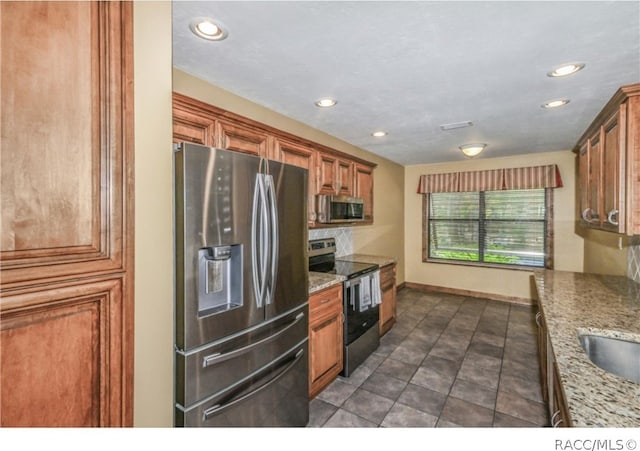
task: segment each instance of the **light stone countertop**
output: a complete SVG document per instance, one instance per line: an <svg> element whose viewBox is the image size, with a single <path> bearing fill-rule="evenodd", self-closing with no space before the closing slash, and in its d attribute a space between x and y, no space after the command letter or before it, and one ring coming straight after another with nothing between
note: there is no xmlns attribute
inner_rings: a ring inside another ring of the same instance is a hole
<svg viewBox="0 0 640 451"><path fill-rule="evenodd" d="M537 270L534 274L541 309L544 316L573 425L579 427L640 427L640 385L607 372L591 362L579 343L578 334L586 332L640 342L640 284L622 276L608 276L549 270Z"/></svg>
<svg viewBox="0 0 640 451"><path fill-rule="evenodd" d="M374 255L360 254L352 254L335 258L339 260L364 263L375 264L379 265L380 268L390 264L396 263L396 259L392 257Z"/></svg>
<svg viewBox="0 0 640 451"><path fill-rule="evenodd" d="M340 283L346 279L346 277L334 274L315 272L309 271L309 294L313 293Z"/></svg>

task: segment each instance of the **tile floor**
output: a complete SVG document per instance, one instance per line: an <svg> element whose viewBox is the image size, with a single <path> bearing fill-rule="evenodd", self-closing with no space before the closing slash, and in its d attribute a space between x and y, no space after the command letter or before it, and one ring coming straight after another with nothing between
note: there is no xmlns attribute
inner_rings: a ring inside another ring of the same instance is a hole
<svg viewBox="0 0 640 451"><path fill-rule="evenodd" d="M540 427L550 424L542 399L537 354L535 310L531 307L495 301L438 293L427 293L411 289L403 289L398 294L397 323L381 340L379 348L348 378L339 377L311 402L309 427Z"/></svg>

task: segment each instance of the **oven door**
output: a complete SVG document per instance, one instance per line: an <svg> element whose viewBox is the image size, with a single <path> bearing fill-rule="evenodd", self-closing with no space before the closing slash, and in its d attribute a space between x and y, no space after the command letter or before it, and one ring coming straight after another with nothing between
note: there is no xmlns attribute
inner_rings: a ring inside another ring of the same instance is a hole
<svg viewBox="0 0 640 451"><path fill-rule="evenodd" d="M367 301L367 288L364 284L370 283L371 279L368 274L361 276L344 282L344 294L343 298L345 318L344 329L344 337L345 345L351 344L379 321L379 305L372 305L370 300L371 296L370 287L368 291L369 301Z"/></svg>

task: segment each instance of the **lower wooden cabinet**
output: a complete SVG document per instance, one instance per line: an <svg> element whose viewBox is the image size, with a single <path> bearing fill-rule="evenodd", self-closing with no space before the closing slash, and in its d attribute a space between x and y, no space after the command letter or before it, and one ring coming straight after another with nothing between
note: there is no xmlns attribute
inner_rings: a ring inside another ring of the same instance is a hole
<svg viewBox="0 0 640 451"><path fill-rule="evenodd" d="M381 336L388 332L394 324L396 320L396 310L397 302L396 298L397 294L396 281L396 264L394 263L380 268L380 280L382 295L382 302L379 311L379 331Z"/></svg>
<svg viewBox="0 0 640 451"><path fill-rule="evenodd" d="M309 299L309 398L313 398L339 375L343 367L343 318L342 285L339 284L312 294Z"/></svg>
<svg viewBox="0 0 640 451"><path fill-rule="evenodd" d="M0 427L91 427L106 426L121 427L128 424L127 413L132 403L132 393L126 389L131 374L126 362L132 357L128 352L127 338L129 326L125 321L127 307L123 299L124 288L122 278L112 279L72 285L61 284L46 291L27 290L17 293L3 296L0 326Z"/></svg>
<svg viewBox="0 0 640 451"><path fill-rule="evenodd" d="M553 427L571 427L571 420L563 389L548 332L543 314L540 310L536 316L536 322L538 326L538 347L542 393L544 402L547 404L550 417L550 425Z"/></svg>

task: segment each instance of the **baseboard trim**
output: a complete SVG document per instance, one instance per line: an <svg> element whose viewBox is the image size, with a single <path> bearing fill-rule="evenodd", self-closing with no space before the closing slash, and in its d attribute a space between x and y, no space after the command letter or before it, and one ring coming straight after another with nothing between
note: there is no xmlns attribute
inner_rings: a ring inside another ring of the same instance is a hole
<svg viewBox="0 0 640 451"><path fill-rule="evenodd" d="M423 284L408 282L402 282L402 287L410 288L422 291L431 292L436 292L470 297L487 299L510 303L522 305L534 305L534 301L530 299L518 297L501 295L493 293L486 293L469 290Z"/></svg>

